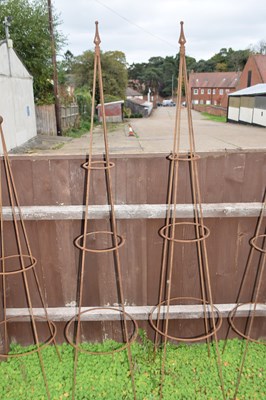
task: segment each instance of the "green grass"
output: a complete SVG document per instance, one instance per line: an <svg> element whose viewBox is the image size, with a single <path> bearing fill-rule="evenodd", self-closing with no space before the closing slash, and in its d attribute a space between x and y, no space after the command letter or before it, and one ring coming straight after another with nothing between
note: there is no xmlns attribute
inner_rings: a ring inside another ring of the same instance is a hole
<svg viewBox="0 0 266 400"><path fill-rule="evenodd" d="M165 400L221 400L222 396L215 358L214 348L211 348L211 358L207 354L207 348L205 344L184 345L176 346L167 344L167 360L165 372L165 382L163 392ZM126 351L108 356L96 356L79 353L75 400L97 399L116 400L129 399L133 398ZM13 359L0 363L0 400L36 400L47 399L37 353L29 356ZM153 345L142 332L142 343L133 343L132 348L132 354L134 362L135 380L138 400L154 400L158 399L160 379L161 351L153 360ZM73 374L73 349L70 345L64 344L58 347L63 360L59 362L54 348L50 346L42 351L44 363L52 400L71 399ZM250 343L237 400L264 400L266 396L266 346ZM229 341L225 353L222 357L222 366L227 399L233 398L235 383L243 348L244 341L234 339ZM107 341L102 344L83 344L86 348L94 351L107 350L118 345L112 341ZM18 345L12 347L12 352L22 351ZM222 340L219 344L221 350L223 345Z"/></svg>
<svg viewBox="0 0 266 400"><path fill-rule="evenodd" d="M69 137L78 138L85 134L90 132L91 125L89 121L87 120L82 120L80 124L80 128L74 128L70 130L65 133L65 136ZM116 123L107 123L107 129L108 133L114 132L115 131L119 128L123 127L126 124ZM94 127L97 127L99 124L98 120L95 120L94 125Z"/></svg>
<svg viewBox="0 0 266 400"><path fill-rule="evenodd" d="M80 126L79 128L73 128L65 133L65 136L69 137L78 138L82 136L84 134L90 131L91 124L90 121L81 119Z"/></svg>
<svg viewBox="0 0 266 400"><path fill-rule="evenodd" d="M220 122L225 123L226 121L226 117L224 116L218 116L209 114L205 112L201 112L202 115L208 119L216 122Z"/></svg>

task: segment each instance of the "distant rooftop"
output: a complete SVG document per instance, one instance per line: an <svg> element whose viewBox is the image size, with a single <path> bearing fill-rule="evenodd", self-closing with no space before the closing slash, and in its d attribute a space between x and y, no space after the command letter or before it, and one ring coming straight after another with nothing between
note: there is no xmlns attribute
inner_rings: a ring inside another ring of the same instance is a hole
<svg viewBox="0 0 266 400"><path fill-rule="evenodd" d="M141 96L143 95L139 92L135 90L130 87L127 87L126 90L126 96L130 96L132 97L137 96Z"/></svg>
<svg viewBox="0 0 266 400"><path fill-rule="evenodd" d="M240 96L256 95L266 94L266 83L262 83L264 84L259 84L245 88L235 92L229 94L229 96Z"/></svg>
<svg viewBox="0 0 266 400"><path fill-rule="evenodd" d="M237 72L203 72L197 73L192 72L189 77L189 83L190 87L197 88L197 87L202 88L206 87L207 88L235 88L239 80L241 73Z"/></svg>

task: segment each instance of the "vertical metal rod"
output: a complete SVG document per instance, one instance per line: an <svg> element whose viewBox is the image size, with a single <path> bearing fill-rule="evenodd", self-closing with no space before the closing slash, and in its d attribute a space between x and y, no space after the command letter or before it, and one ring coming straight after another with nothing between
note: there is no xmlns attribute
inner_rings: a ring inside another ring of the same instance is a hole
<svg viewBox="0 0 266 400"><path fill-rule="evenodd" d="M76 379L78 360L78 356L80 340L81 322L81 310L83 302L84 278L85 267L86 253L85 249L86 247L87 234L88 226L88 217L89 197L91 174L92 151L93 135L93 125L94 119L95 99L96 88L97 68L97 60L95 56L94 63L94 68L92 97L91 120L90 134L89 149L89 155L87 175L86 186L86 197L85 204L86 204L84 220L82 252L81 266L80 281L79 291L78 308L78 317L76 337L75 345L74 364L73 382L72 395L72 400L75 400Z"/></svg>
<svg viewBox="0 0 266 400"><path fill-rule="evenodd" d="M21 209L15 184L9 157L6 157L6 160L9 172L10 181L11 185L10 189L12 191L14 198L14 205L18 209L19 220L21 224L22 231L25 241L28 252L32 263L34 261L33 256L30 245L28 235L26 229L25 222L24 222ZM44 311L51 335L53 336L53 332L51 323L48 315L46 302L45 302L38 276L36 272L35 268L33 268L33 273L40 298ZM57 345L55 338L54 337L53 341L57 355L61 362L61 356L59 351ZM14 213L13 216L14 219Z"/></svg>
<svg viewBox="0 0 266 400"><path fill-rule="evenodd" d="M116 265L118 278L117 280L118 284L118 288L120 299L122 311L124 327L126 343L129 343L129 337L127 325L127 321L125 311L125 302L122 284L121 266L120 259L119 251L117 247L118 245L117 229L115 215L114 203L112 191L112 184L111 177L110 168L106 168L107 192L109 199L110 206L111 210L111 225L113 233L113 237L114 245L116 248L114 252L115 256ZM110 163L109 154L109 149L107 131L106 117L105 113L104 100L103 85L101 64L100 57L100 52L97 58L98 58L98 67L99 79L100 95L104 133L105 151L107 167L108 167ZM132 382L132 386L134 395L134 399L136 399L136 392L134 378L132 357L131 350L130 346L127 347L128 358L130 369L130 373Z"/></svg>
<svg viewBox="0 0 266 400"><path fill-rule="evenodd" d="M246 279L250 270L252 263L255 250L256 249L252 246L249 254L247 264L245 269L243 278L242 279L236 301L237 305L240 305L240 300L242 292L243 289L245 285ZM266 209L266 189L263 200L263 203L259 218L256 229L255 228L255 233L254 237L258 236L261 229L262 222L263 220L263 216ZM224 352L227 345L228 338L232 327L230 323L229 326L227 330L225 341L223 348L223 352ZM232 317L232 322L234 322L237 307L236 307Z"/></svg>
<svg viewBox="0 0 266 400"><path fill-rule="evenodd" d="M125 303L123 289L122 285L121 266L118 248L118 239L112 190L112 184L110 170L109 149L108 142L106 118L105 114L104 103L103 82L100 55L100 42L101 42L98 29L98 23L96 20L96 29L94 41L95 45L94 71L93 86L91 121L89 155L86 194L86 204L83 239L83 244L80 283L78 319L78 323L76 337L73 386L72 395L72 399L74 400L75 392L79 345L80 340L81 308L83 301L84 271L85 261L86 243L88 219L89 195L92 164L93 124L94 113L97 75L98 73L98 80L100 92L100 98L104 135L105 157L105 163L106 183L107 195L110 206L110 222L113 235L114 255L115 268L117 273L118 293L122 311L124 332L126 343L129 344L129 336L125 308ZM127 351L128 359L133 392L134 399L136 399L136 393L133 369L132 355L130 345L127 345Z"/></svg>
<svg viewBox="0 0 266 400"><path fill-rule="evenodd" d="M3 151L4 157L4 162L10 199L12 210L13 219L15 232L19 253L20 262L22 270L22 274L25 288L26 296L27 301L33 329L34 337L36 343L39 360L43 376L46 389L46 393L49 400L51 399L50 394L42 356L41 352L39 338L35 318L33 313L33 309L31 297L29 288L27 276L26 269L23 257L23 253L16 213L15 212L15 201L14 194L12 188L12 182L11 178L12 174L5 141L3 133L1 123L0 126L0 133Z"/></svg>
<svg viewBox="0 0 266 400"><path fill-rule="evenodd" d="M263 255L262 264L259 275L258 283L253 310L251 312L251 320L248 329L247 336L248 338L245 343L245 347L240 366L238 374L236 386L234 396L234 400L236 400L240 383L242 375L246 357L250 340L250 336L252 329L255 316L256 309L258 302L258 297L260 292L262 281L263 273L264 275L265 263L266 258L265 253Z"/></svg>
<svg viewBox="0 0 266 400"><path fill-rule="evenodd" d="M191 190L194 213L195 231L197 254L199 266L199 276L204 316L205 336L207 340L208 348L208 353L210 356L210 344L208 316L207 309L208 309L207 294L209 299L211 314L212 328L214 332L216 347L217 362L223 397L225 399L225 395L220 356L216 331L216 326L214 308L211 290L209 270L206 245L204 235L203 215L202 211L200 190L195 150L195 142L192 121L190 98L188 91L188 84L185 54L185 45L186 41L183 29L183 22L181 22L181 30L179 39L180 49L177 108L174 132L173 152L172 163L170 169L170 177L168 197L168 206L167 221L165 229L161 278L159 294L158 316L157 317L155 343L155 352L158 345L158 331L160 316L160 308L162 301L164 280L166 276L166 312L163 336L163 349L161 369L160 399L163 399L163 386L164 382L169 323L169 314L171 298L171 290L174 258L176 215L178 176L178 170L182 155L180 155L181 129L181 108L182 84L184 83L186 96L188 119L188 129L189 151L186 158L183 159L190 163ZM173 211L170 224L170 215L171 200L173 203Z"/></svg>
<svg viewBox="0 0 266 400"><path fill-rule="evenodd" d="M3 216L2 209L3 205L2 192L1 177L2 179L2 168L0 164L0 213L1 215L0 220L1 242L1 251L2 263L1 261L2 266L1 270L3 273L2 277L3 299L3 307L4 329L4 353L6 353L7 355L8 349L8 338L7 319L6 312L7 306L6 285L6 280L5 271L6 273L5 264L5 256L4 237L4 233ZM1 125L1 120L0 123Z"/></svg>
<svg viewBox="0 0 266 400"><path fill-rule="evenodd" d="M53 71L53 87L55 102L55 110L56 118L57 134L58 136L62 136L61 115L60 103L58 89L58 75L57 70L56 51L55 44L54 29L53 22L52 7L51 0L47 0L48 7L49 27L50 36L51 44L52 57Z"/></svg>

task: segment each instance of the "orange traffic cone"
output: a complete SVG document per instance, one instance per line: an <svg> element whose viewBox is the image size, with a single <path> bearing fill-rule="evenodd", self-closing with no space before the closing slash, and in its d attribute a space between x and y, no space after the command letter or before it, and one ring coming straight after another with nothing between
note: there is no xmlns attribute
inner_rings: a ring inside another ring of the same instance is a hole
<svg viewBox="0 0 266 400"><path fill-rule="evenodd" d="M135 134L133 130L133 129L129 123L128 125L129 129L128 136L135 136Z"/></svg>

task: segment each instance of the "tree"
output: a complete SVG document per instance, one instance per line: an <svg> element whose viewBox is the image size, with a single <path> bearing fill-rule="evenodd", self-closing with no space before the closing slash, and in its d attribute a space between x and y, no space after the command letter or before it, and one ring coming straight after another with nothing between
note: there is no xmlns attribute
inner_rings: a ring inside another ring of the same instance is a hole
<svg viewBox="0 0 266 400"><path fill-rule="evenodd" d="M120 51L109 51L104 53L103 53L101 61L102 61L103 80L104 92L106 94L114 96L118 98L124 98L126 90L128 79L126 58L124 53Z"/></svg>
<svg viewBox="0 0 266 400"><path fill-rule="evenodd" d="M128 79L126 60L125 53L118 51L101 52L101 61L103 81L104 90L105 96L111 96L118 99L124 98L126 90ZM71 74L74 83L77 88L87 87L92 88L94 64L94 51L89 50L80 55L75 57L72 66ZM96 91L96 99L99 101L98 91Z"/></svg>
<svg viewBox="0 0 266 400"><path fill-rule="evenodd" d="M34 93L36 102L42 102L53 101L52 78L51 41L50 41L47 0L7 0L2 2L0 12L0 37L4 38L4 28L2 22L5 16L10 16L12 19L10 30L10 35L14 43L14 48L20 58L34 79ZM57 50L64 44L65 38L58 32L59 18L54 12L54 29L56 46Z"/></svg>
<svg viewBox="0 0 266 400"><path fill-rule="evenodd" d="M257 44L250 46L250 48L249 50L253 53L257 54L261 54L266 55L266 40L262 39L264 40L260 40Z"/></svg>

